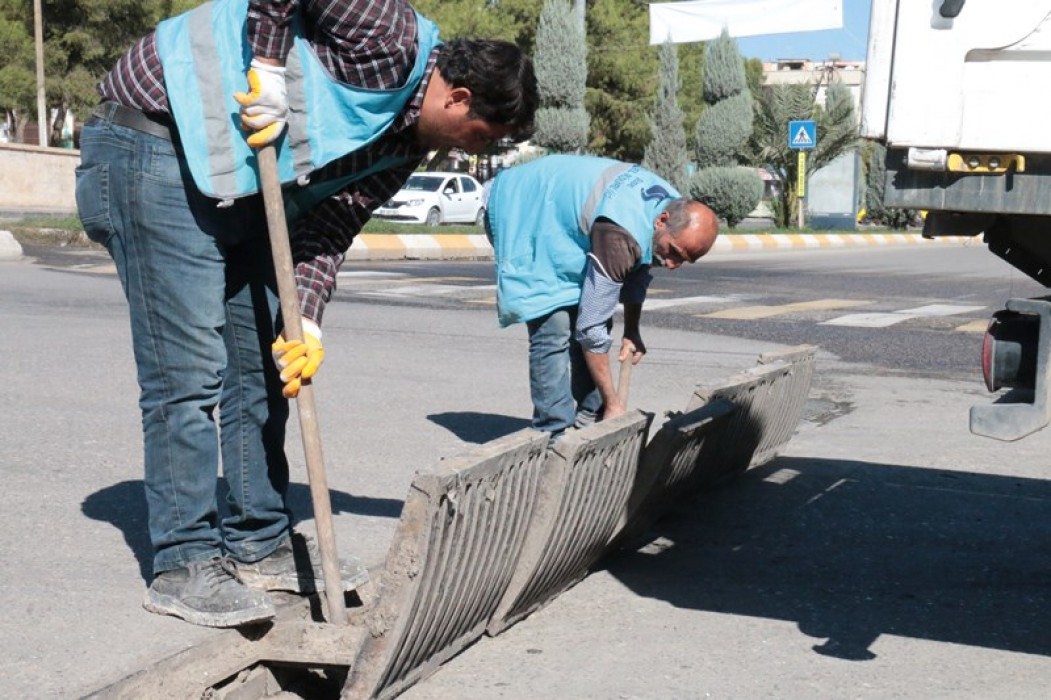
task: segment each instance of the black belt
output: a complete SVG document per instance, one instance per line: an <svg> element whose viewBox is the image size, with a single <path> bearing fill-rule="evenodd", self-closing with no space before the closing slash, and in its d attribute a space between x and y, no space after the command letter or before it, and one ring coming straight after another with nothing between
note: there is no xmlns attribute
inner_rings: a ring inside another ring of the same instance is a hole
<svg viewBox="0 0 1051 700"><path fill-rule="evenodd" d="M169 119L159 116L152 116L133 108L127 107L111 101L107 101L98 105L93 112L93 116L121 126L145 133L170 141L175 133L174 126Z"/></svg>

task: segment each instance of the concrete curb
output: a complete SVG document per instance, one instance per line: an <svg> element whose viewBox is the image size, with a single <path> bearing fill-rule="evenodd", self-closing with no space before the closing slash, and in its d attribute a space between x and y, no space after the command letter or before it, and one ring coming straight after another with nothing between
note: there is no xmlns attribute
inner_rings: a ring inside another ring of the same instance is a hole
<svg viewBox="0 0 1051 700"><path fill-rule="evenodd" d="M386 260L409 259L433 260L450 259L492 259L493 253L492 248L484 234L363 234L358 234L346 256L347 260Z"/></svg>
<svg viewBox="0 0 1051 700"><path fill-rule="evenodd" d="M7 260L19 260L23 255L22 247L10 232L5 230L0 230L0 261Z"/></svg>
<svg viewBox="0 0 1051 700"><path fill-rule="evenodd" d="M983 237L952 236L927 239L918 233L874 233L870 234L734 234L720 235L713 250L740 251L803 248L876 247L900 245L928 245L963 244L984 241Z"/></svg>
<svg viewBox="0 0 1051 700"><path fill-rule="evenodd" d="M429 260L472 259L493 259L493 250L483 234L360 234L345 257L349 260L388 260L411 259ZM962 244L982 241L982 237L951 237L924 239L920 233L826 234L734 234L721 234L713 250L737 252L759 250L816 248L872 247L906 245L929 245Z"/></svg>

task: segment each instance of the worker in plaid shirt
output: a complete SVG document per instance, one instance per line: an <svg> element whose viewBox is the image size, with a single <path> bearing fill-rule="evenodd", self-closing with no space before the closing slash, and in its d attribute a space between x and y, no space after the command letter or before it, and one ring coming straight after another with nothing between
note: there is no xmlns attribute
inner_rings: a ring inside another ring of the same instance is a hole
<svg viewBox="0 0 1051 700"><path fill-rule="evenodd" d="M110 250L128 301L143 416L145 479L155 576L143 602L146 609L201 625L228 627L263 621L275 615L267 590L313 591L324 587L315 545L293 533L287 504L288 467L283 448L289 398L317 371L324 354L320 325L346 251L373 211L397 191L430 150L456 147L475 154L498 140L528 138L539 99L530 59L509 42L462 39L440 44L435 26L407 3L395 0L216 0L164 22L135 44L98 85L102 101L82 130L77 204L87 235ZM265 218L252 149L269 144L277 148L304 326L304 341L287 342L283 339ZM229 516L219 520L214 484L220 459L229 489ZM368 577L358 560L341 561L344 587L350 591Z"/></svg>

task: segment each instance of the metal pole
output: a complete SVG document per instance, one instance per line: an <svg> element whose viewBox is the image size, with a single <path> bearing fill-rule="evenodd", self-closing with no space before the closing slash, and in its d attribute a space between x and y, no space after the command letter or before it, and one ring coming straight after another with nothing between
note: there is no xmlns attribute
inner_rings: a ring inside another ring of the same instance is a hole
<svg viewBox="0 0 1051 700"><path fill-rule="evenodd" d="M798 153L797 180L798 228L803 230L804 224L804 207L806 192L806 151L801 149Z"/></svg>
<svg viewBox="0 0 1051 700"><path fill-rule="evenodd" d="M48 135L49 127L46 112L46 97L44 77L43 38L41 0L34 0L34 19L36 63L37 101L39 146L48 146Z"/></svg>

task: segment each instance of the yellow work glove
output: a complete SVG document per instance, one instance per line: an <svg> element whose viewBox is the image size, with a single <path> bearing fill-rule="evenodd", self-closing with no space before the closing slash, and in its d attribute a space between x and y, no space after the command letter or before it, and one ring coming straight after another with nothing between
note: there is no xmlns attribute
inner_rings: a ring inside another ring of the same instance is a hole
<svg viewBox="0 0 1051 700"><path fill-rule="evenodd" d="M285 384L282 393L285 398L295 398L299 393L302 383L314 376L324 359L324 352L321 340L322 334L317 324L309 319L302 319L304 340L300 341L286 341L282 333L272 345L272 353L275 363L280 371L280 378Z"/></svg>
<svg viewBox="0 0 1051 700"><path fill-rule="evenodd" d="M237 92L232 96L241 106L241 122L243 129L255 132L248 136L247 143L254 148L259 148L276 140L281 134L287 122L288 106L284 67L266 64L254 58L247 73L249 93Z"/></svg>

